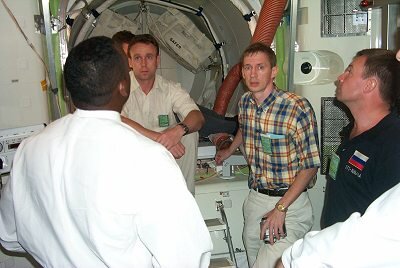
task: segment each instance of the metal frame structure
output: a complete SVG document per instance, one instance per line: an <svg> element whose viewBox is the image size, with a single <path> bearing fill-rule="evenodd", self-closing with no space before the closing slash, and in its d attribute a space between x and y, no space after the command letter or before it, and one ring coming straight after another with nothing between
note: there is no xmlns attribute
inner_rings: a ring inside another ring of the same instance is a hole
<svg viewBox="0 0 400 268"><path fill-rule="evenodd" d="M382 20L381 27L381 47L388 49L397 49L396 44L394 37L397 30L397 25L396 20L399 15L400 5L400 0L373 0L372 3L371 8L381 8L381 16Z"/></svg>

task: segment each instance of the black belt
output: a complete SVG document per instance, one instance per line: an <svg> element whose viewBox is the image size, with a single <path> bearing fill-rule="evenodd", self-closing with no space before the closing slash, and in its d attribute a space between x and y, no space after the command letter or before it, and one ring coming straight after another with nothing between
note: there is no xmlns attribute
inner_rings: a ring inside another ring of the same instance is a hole
<svg viewBox="0 0 400 268"><path fill-rule="evenodd" d="M286 193L288 189L286 188L268 189L261 189L255 188L257 189L252 189L262 194L269 195L267 196L282 197ZM306 192L307 190L307 188L305 188L303 192Z"/></svg>

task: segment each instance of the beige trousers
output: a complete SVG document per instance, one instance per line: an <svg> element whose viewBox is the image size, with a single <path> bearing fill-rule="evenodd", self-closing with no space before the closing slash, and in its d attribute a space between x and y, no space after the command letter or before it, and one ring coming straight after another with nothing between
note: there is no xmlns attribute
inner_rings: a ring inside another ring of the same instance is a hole
<svg viewBox="0 0 400 268"><path fill-rule="evenodd" d="M249 267L253 267L274 268L276 262L281 256L284 250L294 243L297 240L301 238L311 229L313 222L312 208L309 197L307 192L302 193L290 206L286 214L285 222L287 233L287 237L277 241L274 245L266 244L260 239L260 222L262 217L268 212L273 209L281 197L273 197L259 193L251 189L250 192L244 203L243 207L245 224L244 225L243 238L249 263Z"/></svg>
<svg viewBox="0 0 400 268"><path fill-rule="evenodd" d="M188 189L194 196L195 192L195 182L194 182L196 167L199 135L198 132L195 132L182 137L181 141L185 148L185 152L184 156L179 159L175 159L180 168L185 179Z"/></svg>

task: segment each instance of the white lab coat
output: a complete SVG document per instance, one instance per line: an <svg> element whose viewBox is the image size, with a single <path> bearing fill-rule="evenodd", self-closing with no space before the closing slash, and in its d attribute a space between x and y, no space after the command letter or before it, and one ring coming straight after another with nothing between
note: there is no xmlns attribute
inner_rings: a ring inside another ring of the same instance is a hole
<svg viewBox="0 0 400 268"><path fill-rule="evenodd" d="M38 135L27 139L21 144L15 156L14 165L10 179L2 193L0 204L0 236L2 245L9 250L20 251L27 250L43 267L208 267L212 242L197 205L194 199L187 189L182 175L171 154L160 145L144 137L120 121L120 116L117 112L107 111L89 111L77 110L74 114L65 116L49 125Z"/></svg>
<svg viewBox="0 0 400 268"><path fill-rule="evenodd" d="M312 268L325 267L336 268L379 267L400 267L400 230L399 226L400 218L400 184L397 185L386 192L371 204L362 217L357 212L352 214L345 222L335 224L321 231L314 231L307 234L304 239L297 240L293 246L287 249L282 256L282 260L285 267L299 268L314 267Z"/></svg>

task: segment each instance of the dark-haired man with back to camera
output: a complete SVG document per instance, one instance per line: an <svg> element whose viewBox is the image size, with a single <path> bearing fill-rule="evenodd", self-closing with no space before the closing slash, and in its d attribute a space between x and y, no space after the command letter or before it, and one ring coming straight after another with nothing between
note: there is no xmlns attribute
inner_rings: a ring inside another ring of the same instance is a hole
<svg viewBox="0 0 400 268"><path fill-rule="evenodd" d="M208 267L212 245L209 233L195 201L187 190L183 176L171 155L163 146L148 139L121 121L120 112L130 93L130 79L127 59L122 50L108 37L94 37L82 42L71 50L65 64L64 75L67 88L77 109L74 113L53 122L37 135L24 140L17 150L10 178L2 191L0 203L0 241L3 247L12 251L28 252L44 267Z"/></svg>

